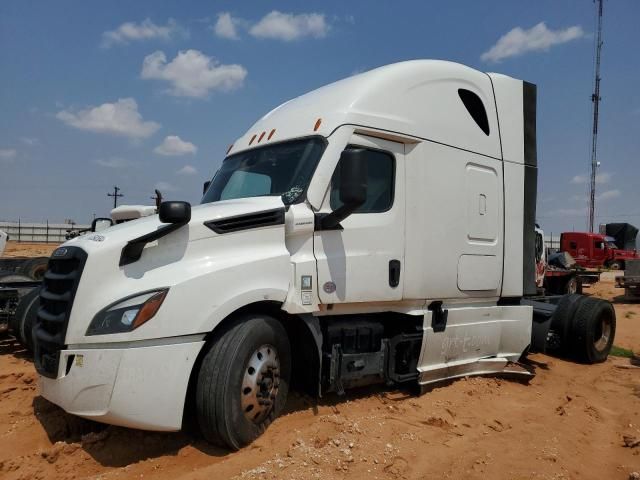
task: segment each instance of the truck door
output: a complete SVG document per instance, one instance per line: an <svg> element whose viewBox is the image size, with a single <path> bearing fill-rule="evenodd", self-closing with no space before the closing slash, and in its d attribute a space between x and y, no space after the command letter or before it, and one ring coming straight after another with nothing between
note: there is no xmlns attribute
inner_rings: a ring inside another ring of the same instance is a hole
<svg viewBox="0 0 640 480"><path fill-rule="evenodd" d="M592 239L593 245L593 251L591 261L591 266L599 266L604 264L607 256L607 253L605 249L605 244L603 239L597 237Z"/></svg>
<svg viewBox="0 0 640 480"><path fill-rule="evenodd" d="M358 210L341 222L342 229L316 231L314 235L314 250L317 262L319 299L324 304L398 300L402 298L403 282L405 197L402 185L404 178L404 144L360 135L353 135L348 148L364 148L368 154L368 177L367 200ZM322 211L334 210L340 206L337 180L334 172L329 193L325 198ZM339 172L339 164L335 172Z"/></svg>

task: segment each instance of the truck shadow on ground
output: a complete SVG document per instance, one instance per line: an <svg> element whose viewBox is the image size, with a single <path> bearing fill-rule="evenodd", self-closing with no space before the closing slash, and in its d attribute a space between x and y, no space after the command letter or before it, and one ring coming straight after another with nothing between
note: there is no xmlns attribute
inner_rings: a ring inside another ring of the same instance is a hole
<svg viewBox="0 0 640 480"><path fill-rule="evenodd" d="M629 305L637 304L635 305L640 304L640 298L629 298L623 294L614 297L610 300L614 304L631 304Z"/></svg>
<svg viewBox="0 0 640 480"><path fill-rule="evenodd" d="M211 445L204 440L198 431L192 418L187 418L184 432L168 433L150 432L105 425L71 415L39 395L33 399L33 410L52 444L59 442L66 444L79 444L81 448L103 467L122 467L146 460L166 456L177 456L184 447L190 446L206 455L221 459L235 452ZM390 388L383 385L374 385L348 391L346 395L329 394L318 400L309 396L293 391L290 395L282 416L302 411L308 411L315 416L320 415L322 410L330 409L334 414L340 414L341 406L350 401L374 397L384 404L391 404L420 394L417 386L398 388ZM527 364L534 370L538 368L547 369L547 364L527 359ZM423 392L452 383L460 379L454 379L431 386ZM528 379L513 376L513 381L527 383Z"/></svg>

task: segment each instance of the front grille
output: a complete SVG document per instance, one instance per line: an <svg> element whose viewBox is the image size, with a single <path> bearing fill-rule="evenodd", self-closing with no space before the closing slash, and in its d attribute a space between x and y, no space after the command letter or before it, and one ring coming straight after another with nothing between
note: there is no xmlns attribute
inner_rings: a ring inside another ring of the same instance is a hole
<svg viewBox="0 0 640 480"><path fill-rule="evenodd" d="M280 208L256 213L246 214L208 221L203 224L219 234L229 233L242 230L275 225L284 224L284 208Z"/></svg>
<svg viewBox="0 0 640 480"><path fill-rule="evenodd" d="M57 376L60 353L65 347L65 336L74 298L87 257L86 252L78 247L61 247L54 251L48 263L48 268L43 279L43 284L40 294L40 305L34 330L34 352L36 368L40 374L52 378Z"/></svg>

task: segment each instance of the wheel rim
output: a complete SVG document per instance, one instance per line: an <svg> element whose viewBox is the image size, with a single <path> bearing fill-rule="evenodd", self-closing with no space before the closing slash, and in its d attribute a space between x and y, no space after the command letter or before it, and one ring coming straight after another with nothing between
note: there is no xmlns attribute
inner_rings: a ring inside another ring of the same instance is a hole
<svg viewBox="0 0 640 480"><path fill-rule="evenodd" d="M610 315L604 315L596 328L594 339L595 337L594 345L595 349L600 352L604 351L608 345L612 330L612 321Z"/></svg>
<svg viewBox="0 0 640 480"><path fill-rule="evenodd" d="M614 270L620 270L620 264L617 262L615 262L611 264L611 269Z"/></svg>
<svg viewBox="0 0 640 480"><path fill-rule="evenodd" d="M253 423L258 424L265 420L274 408L280 381L280 366L277 351L272 345L265 344L261 346L253 352L246 366L240 394L243 412L246 418Z"/></svg>

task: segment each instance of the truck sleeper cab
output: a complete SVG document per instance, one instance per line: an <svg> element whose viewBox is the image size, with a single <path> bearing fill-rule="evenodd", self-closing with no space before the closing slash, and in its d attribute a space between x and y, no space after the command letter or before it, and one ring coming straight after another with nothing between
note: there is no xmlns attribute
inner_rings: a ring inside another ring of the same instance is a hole
<svg viewBox="0 0 640 480"><path fill-rule="evenodd" d="M163 202L157 214L67 242L52 254L45 278L35 335L35 356L43 396L74 414L113 424L156 430L180 430L186 406L193 406L202 433L209 441L237 449L257 438L282 409L290 385L298 384L317 395L375 382L426 384L458 376L509 371L530 376L528 371L513 367L531 344L533 307L520 299L535 292L534 228L536 184L535 119L535 86L502 75L482 73L461 65L442 61L418 60L386 66L334 83L282 104L262 118L234 143L196 208L182 202Z"/></svg>

